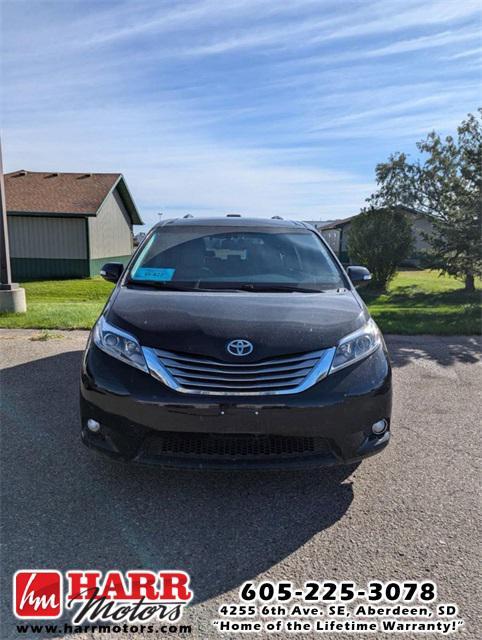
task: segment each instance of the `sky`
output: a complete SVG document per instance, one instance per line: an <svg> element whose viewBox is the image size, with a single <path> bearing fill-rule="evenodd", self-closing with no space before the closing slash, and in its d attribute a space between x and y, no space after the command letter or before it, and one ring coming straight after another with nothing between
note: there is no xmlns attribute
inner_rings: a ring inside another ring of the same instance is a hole
<svg viewBox="0 0 482 640"><path fill-rule="evenodd" d="M1 124L4 170L122 172L147 227L157 221L160 211L164 217L236 214L259 216L279 215L302 220L340 219L357 213L375 188L374 167L396 150L416 154L415 142L434 129L443 134L454 133L459 122L481 105L481 28L482 6L481 0L174 0L1 0Z"/></svg>

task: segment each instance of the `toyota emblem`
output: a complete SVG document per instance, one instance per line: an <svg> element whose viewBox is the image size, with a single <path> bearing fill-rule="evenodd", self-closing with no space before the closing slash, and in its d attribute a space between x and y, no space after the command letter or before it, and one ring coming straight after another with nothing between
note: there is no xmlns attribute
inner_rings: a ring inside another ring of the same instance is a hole
<svg viewBox="0 0 482 640"><path fill-rule="evenodd" d="M227 345L227 350L231 355L236 356L246 356L252 353L253 349L252 343L246 340L242 339L236 339L231 341Z"/></svg>

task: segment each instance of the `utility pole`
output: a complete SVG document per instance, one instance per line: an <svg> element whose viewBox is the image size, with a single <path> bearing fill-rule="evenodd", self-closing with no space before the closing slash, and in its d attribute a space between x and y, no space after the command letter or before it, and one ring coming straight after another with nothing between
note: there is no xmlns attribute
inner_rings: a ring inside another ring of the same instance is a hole
<svg viewBox="0 0 482 640"><path fill-rule="evenodd" d="M25 290L12 281L10 259L9 244L8 227L3 166L1 144L0 140L0 206L1 210L0 223L0 312L12 312L19 313L26 312L26 305Z"/></svg>

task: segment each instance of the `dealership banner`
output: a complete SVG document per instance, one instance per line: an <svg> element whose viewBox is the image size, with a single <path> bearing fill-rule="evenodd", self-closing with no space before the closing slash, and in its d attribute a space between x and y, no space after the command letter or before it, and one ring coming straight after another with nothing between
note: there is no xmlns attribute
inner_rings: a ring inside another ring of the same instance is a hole
<svg viewBox="0 0 482 640"><path fill-rule="evenodd" d="M298 586L289 581L246 582L240 587L238 601L225 602L218 607L217 614L210 622L210 634L246 635L295 634L367 633L424 634L448 635L461 630L464 625L457 604L438 602L436 584L432 581L385 582L374 580L363 586L347 581L311 581ZM192 626L181 622L185 609L193 598L189 575L183 571L158 571L140 570L122 571L70 570L63 573L56 570L18 570L13 578L13 607L15 616L31 624L17 624L19 634L35 634L41 637L62 633L109 633L186 635L193 633ZM63 619L63 624L46 622Z"/></svg>

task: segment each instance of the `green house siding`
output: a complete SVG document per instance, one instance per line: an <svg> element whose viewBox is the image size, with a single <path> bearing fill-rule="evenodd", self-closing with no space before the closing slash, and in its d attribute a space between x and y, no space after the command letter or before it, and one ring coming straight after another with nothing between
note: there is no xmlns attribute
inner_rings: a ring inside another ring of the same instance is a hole
<svg viewBox="0 0 482 640"><path fill-rule="evenodd" d="M85 259L37 258L21 258L11 257L12 277L17 282L22 282L32 280L67 279L89 277L89 261Z"/></svg>
<svg viewBox="0 0 482 640"><path fill-rule="evenodd" d="M125 265L131 257L132 248L132 233L127 221L116 200L107 203L112 206L99 214L99 219L104 226L94 227L98 236L95 240L96 252L89 242L89 218L85 217L79 218L60 216L9 215L8 222L11 256L12 276L16 281L68 279L85 278L98 275L102 265L108 262L120 262ZM124 225L121 238L110 229L120 216ZM120 255L115 254L115 249L119 251Z"/></svg>
<svg viewBox="0 0 482 640"><path fill-rule="evenodd" d="M117 256L113 257L111 256L102 258L92 259L89 262L89 271L88 275L91 277L98 275L103 265L109 262L119 262L126 265L132 255L125 255L123 256Z"/></svg>
<svg viewBox="0 0 482 640"><path fill-rule="evenodd" d="M65 279L71 279L91 277L99 275L100 270L105 263L110 262L120 262L125 265L131 257L131 255L123 256L107 257L94 260L80 259L56 259L34 258L11 258L12 276L16 282L22 282L36 280Z"/></svg>
<svg viewBox="0 0 482 640"><path fill-rule="evenodd" d="M10 245L12 272L13 278L17 281L77 278L87 277L89 273L86 227L85 219L81 218L51 216L13 215L8 214L8 228Z"/></svg>

